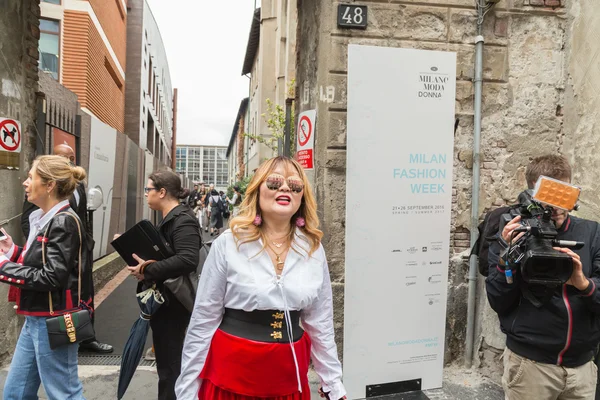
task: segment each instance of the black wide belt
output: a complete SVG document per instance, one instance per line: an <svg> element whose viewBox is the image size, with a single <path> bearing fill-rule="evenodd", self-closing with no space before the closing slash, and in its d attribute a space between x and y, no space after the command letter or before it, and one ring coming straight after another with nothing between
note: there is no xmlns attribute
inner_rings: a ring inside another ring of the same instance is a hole
<svg viewBox="0 0 600 400"><path fill-rule="evenodd" d="M235 336L255 341L277 343L289 343L287 325L284 311L274 310L257 310L249 312L234 309L226 308L221 324L218 328L225 332ZM302 336L304 332L300 327L299 323L300 315L300 311L290 311L292 338L293 342L298 341Z"/></svg>

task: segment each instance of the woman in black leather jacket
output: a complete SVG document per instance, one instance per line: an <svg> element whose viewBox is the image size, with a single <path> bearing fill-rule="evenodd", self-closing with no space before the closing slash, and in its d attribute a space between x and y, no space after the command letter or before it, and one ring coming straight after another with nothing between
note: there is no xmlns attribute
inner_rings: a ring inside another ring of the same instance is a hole
<svg viewBox="0 0 600 400"><path fill-rule="evenodd" d="M186 330L191 317L191 311L187 309L163 283L166 279L188 276L197 270L201 240L199 223L190 207L179 203L179 199L188 195L181 185L181 178L171 171L154 172L149 178L145 190L148 207L161 213L163 220L157 227L174 252L173 256L161 261L143 260L134 255L139 264L129 268L132 275L141 280L156 282L158 289L167 297L167 301L159 309L150 321L159 379L158 400L175 400L174 385L180 373L182 353Z"/></svg>
<svg viewBox="0 0 600 400"><path fill-rule="evenodd" d="M78 217L69 206L69 199L79 183L85 178L85 172L82 168L70 165L68 160L60 156L41 156L35 160L24 185L28 200L40 208L30 215L30 230L26 245L22 248L15 245L10 237L0 242L0 281L11 285L9 292L9 301L16 301L17 313L25 316L25 323L21 331L4 388L4 399L16 400L37 398L37 393L41 382L50 400L83 399L82 385L78 377L78 343L61 346L55 349L50 348L46 321L47 317L61 315L79 305L78 285L79 281L79 256L80 246L85 247L86 236L79 233ZM91 300L92 271L88 268L87 251L82 251L81 301L89 304ZM43 263L42 250L46 255Z"/></svg>

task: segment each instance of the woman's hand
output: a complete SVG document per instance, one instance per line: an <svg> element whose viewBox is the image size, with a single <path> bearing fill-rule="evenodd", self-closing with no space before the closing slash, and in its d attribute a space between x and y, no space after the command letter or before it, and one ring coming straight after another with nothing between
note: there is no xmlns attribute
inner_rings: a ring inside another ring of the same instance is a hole
<svg viewBox="0 0 600 400"><path fill-rule="evenodd" d="M119 233L115 234L113 237L113 240L115 240L121 236L121 234L117 234Z"/></svg>
<svg viewBox="0 0 600 400"><path fill-rule="evenodd" d="M147 262L146 261L142 259L135 254L132 254L132 256L137 262L138 260L138 265L136 266L129 266L127 267L130 272L130 274L140 281L144 279L144 275L140 272L142 265Z"/></svg>
<svg viewBox="0 0 600 400"><path fill-rule="evenodd" d="M13 246L14 244L12 237L2 228L0 228L1 233L6 236L6 239L2 240L0 240L0 251L5 254L9 252Z"/></svg>

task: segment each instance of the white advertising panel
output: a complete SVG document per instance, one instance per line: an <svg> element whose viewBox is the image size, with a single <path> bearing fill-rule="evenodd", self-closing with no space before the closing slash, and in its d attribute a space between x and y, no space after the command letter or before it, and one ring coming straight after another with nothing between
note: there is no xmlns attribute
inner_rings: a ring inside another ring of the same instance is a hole
<svg viewBox="0 0 600 400"><path fill-rule="evenodd" d="M410 390L442 387L451 210L456 68L456 53L353 45L349 45L348 59L346 249L344 335L344 382L351 399L360 399L376 393L389 394Z"/></svg>
<svg viewBox="0 0 600 400"><path fill-rule="evenodd" d="M102 194L102 205L93 214L93 232L95 244L94 253L94 259L104 256L107 252L107 246L113 238L108 238L111 218L113 187L114 181L117 131L113 128L105 124L93 116L91 116L90 166L88 173L88 189L93 188L99 189Z"/></svg>

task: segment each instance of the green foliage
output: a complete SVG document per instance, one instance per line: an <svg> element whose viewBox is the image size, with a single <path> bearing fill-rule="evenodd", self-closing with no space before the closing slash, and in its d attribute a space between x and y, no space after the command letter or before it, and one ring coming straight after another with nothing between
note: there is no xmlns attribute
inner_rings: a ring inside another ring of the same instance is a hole
<svg viewBox="0 0 600 400"><path fill-rule="evenodd" d="M270 138L257 134L244 133L245 136L269 147L272 151L274 156L278 154L279 141L284 142L286 113L285 106L276 104L270 99L266 99L267 111L261 115L264 119L271 134ZM292 102L290 124L290 154L295 154L295 102ZM287 94L289 98L293 98L295 89L295 79L288 84L288 89Z"/></svg>
<svg viewBox="0 0 600 400"><path fill-rule="evenodd" d="M227 196L231 199L232 199L234 194L234 190L233 187L235 186L239 186L241 194L245 194L247 187L250 182L252 178L252 176L248 176L228 187L227 192L226 190Z"/></svg>

